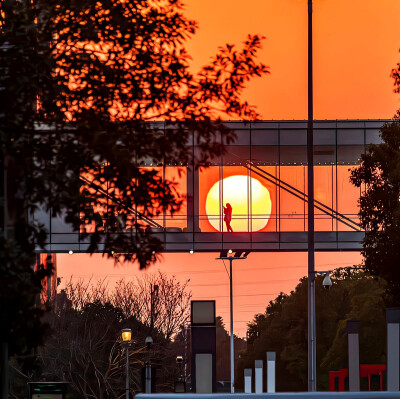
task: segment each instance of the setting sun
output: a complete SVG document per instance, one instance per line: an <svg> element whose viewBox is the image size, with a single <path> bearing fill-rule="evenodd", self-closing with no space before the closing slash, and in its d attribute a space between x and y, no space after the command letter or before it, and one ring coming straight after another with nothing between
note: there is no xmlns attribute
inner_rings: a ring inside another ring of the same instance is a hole
<svg viewBox="0 0 400 399"><path fill-rule="evenodd" d="M232 220L231 224L233 232L258 231L262 229L267 225L271 212L271 201L270 194L267 188L254 178L243 175L234 175L217 182L213 185L207 195L206 204L206 214L211 225L218 231L226 231L226 227L223 219L223 210L222 205L229 203L232 207Z"/></svg>

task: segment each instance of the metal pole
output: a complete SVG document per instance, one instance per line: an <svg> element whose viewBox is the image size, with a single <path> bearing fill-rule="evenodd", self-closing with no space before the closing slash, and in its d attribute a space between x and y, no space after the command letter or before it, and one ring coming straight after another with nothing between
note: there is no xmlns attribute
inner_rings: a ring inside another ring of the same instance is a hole
<svg viewBox="0 0 400 399"><path fill-rule="evenodd" d="M147 393L151 393L151 364L149 359L146 364L146 368L145 387L145 392Z"/></svg>
<svg viewBox="0 0 400 399"><path fill-rule="evenodd" d="M151 284L150 287L151 291L150 304L150 335L152 334L153 330L154 323L153 314L153 284Z"/></svg>
<svg viewBox="0 0 400 399"><path fill-rule="evenodd" d="M2 229L4 233L4 238L7 239L8 227L8 222L7 179L6 156L5 150L2 147L1 151L0 162L0 198L2 203L2 207L0 207L0 229ZM8 342L1 342L0 349L0 394L1 394L0 398L8 398L9 375L8 354Z"/></svg>
<svg viewBox="0 0 400 399"><path fill-rule="evenodd" d="M129 399L129 343L127 343L126 346L126 382L125 380L126 399Z"/></svg>
<svg viewBox="0 0 400 399"><path fill-rule="evenodd" d="M312 36L313 32L312 27L312 0L308 0L308 118L307 141L307 166L308 188L308 392L316 392L316 343L315 286L315 269L314 246L314 175L313 166L314 162L313 151L313 40Z"/></svg>
<svg viewBox="0 0 400 399"><path fill-rule="evenodd" d="M233 324L233 285L232 283L233 277L232 273L233 269L232 265L233 261L233 259L229 259L230 265L230 276L229 274L230 282L230 350L231 382L231 393L234 393L234 345Z"/></svg>
<svg viewBox="0 0 400 399"><path fill-rule="evenodd" d="M188 329L186 326L184 329L184 378L185 388L186 386L187 366L187 352L188 340L187 333Z"/></svg>

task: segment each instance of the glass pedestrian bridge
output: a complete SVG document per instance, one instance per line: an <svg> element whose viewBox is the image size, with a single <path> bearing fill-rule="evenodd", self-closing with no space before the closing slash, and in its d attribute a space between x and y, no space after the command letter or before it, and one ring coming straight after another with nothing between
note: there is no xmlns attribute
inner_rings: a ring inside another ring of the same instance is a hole
<svg viewBox="0 0 400 399"><path fill-rule="evenodd" d="M200 168L195 168L191 165L146 162L142 167L155 169L167 179L174 179L184 199L181 210L173 215L165 214L149 219L132 210L132 217L140 218L148 230L162 241L166 252L186 252L191 250L199 252L218 252L223 249L244 249L254 251L307 251L307 164L306 153L307 121L268 121L246 122L226 122L238 137L235 143L227 145L225 154ZM358 210L359 189L353 186L349 179L351 169L359 163L359 159L368 144L380 142L379 131L385 120L327 120L314 122L315 229L315 248L319 251L360 251L363 232L359 227ZM44 223L49 232L46 252L87 252L88 239L82 240L79 232L75 232L60 218L53 218L44 213L38 213L35 217ZM228 202L232 207L232 232L227 232L223 209ZM98 188L109 201L116 200L103 188ZM195 154L199 150L192 137L191 151ZM160 127L167 135L169 127L160 122ZM84 182L90 185L90 179L82 176Z"/></svg>

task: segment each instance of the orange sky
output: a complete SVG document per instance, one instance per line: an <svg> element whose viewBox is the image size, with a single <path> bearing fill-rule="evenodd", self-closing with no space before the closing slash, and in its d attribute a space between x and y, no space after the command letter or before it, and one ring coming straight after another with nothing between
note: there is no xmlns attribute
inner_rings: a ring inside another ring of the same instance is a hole
<svg viewBox="0 0 400 399"><path fill-rule="evenodd" d="M314 0L314 117L321 119L342 119L391 118L400 104L400 96L393 94L393 80L390 76L391 69L400 61L400 2L396 0ZM303 119L307 117L307 0L187 0L187 15L199 22L200 28L187 47L193 56L194 68L199 67L207 62L210 56L216 52L218 46L228 43L241 43L249 32L266 36L260 58L270 68L271 75L253 81L245 92L245 97L250 103L255 104L264 119Z"/></svg>
<svg viewBox="0 0 400 399"><path fill-rule="evenodd" d="M400 60L400 0L314 0L314 34L315 102L314 117L320 119L342 119L391 118L400 104L400 96L393 94L393 81L390 77L391 70ZM248 33L256 33L266 36L260 59L270 67L270 75L253 81L245 91L244 98L256 106L264 119L304 119L307 115L307 0L187 0L187 15L199 22L200 28L187 47L193 57L193 69L198 68L207 62L219 45L242 42ZM247 261L237 262L234 275L235 332L241 336L245 335L246 323L252 319L254 314L263 311L269 300L273 299L281 291L288 292L295 287L300 277L306 274L306 253L255 254L250 255ZM166 254L163 262L151 267L150 271L162 270L175 275L180 279L191 279L190 287L196 299L217 299L217 313L228 323L229 290L228 279L222 264L214 259L216 254ZM108 261L99 256L75 255L58 255L58 274L66 280L72 275L86 278L109 275L111 280L138 273L137 265L115 268L112 261ZM320 270L359 263L360 253L339 253L317 254L317 266Z"/></svg>
<svg viewBox="0 0 400 399"><path fill-rule="evenodd" d="M307 274L307 253L251 253L247 260L234 263L233 283L234 301L234 332L242 337L246 335L246 323L252 320L255 313L263 312L269 301L275 298L281 291L289 293L298 283L299 278ZM160 270L175 276L178 280L183 281L190 279L189 287L193 294L193 299L216 299L216 314L222 316L229 330L229 282L227 274L221 261L214 260L217 254L207 253L198 253L193 255L187 254L163 254L163 260L146 271L151 273ZM70 278L96 281L107 276L110 287L122 277L131 278L136 275L146 273L139 271L137 265L115 267L113 260L108 260L98 253L92 256L81 254L70 255L63 254L57 256L57 272L62 278L61 288ZM316 268L320 270L329 270L336 267L347 266L359 263L361 258L359 253L354 253L334 252L336 253L316 253Z"/></svg>

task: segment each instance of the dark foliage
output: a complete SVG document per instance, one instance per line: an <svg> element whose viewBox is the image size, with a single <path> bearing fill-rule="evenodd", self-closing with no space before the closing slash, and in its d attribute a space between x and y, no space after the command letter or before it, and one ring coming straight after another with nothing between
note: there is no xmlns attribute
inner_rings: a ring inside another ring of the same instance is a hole
<svg viewBox="0 0 400 399"><path fill-rule="evenodd" d="M157 389L160 391L173 392L173 382L177 380L180 371L175 362L176 353L184 353L184 343L168 341L162 332L154 328L151 333L154 342L148 351L144 340L149 334L149 327L141 323L135 315L127 315L122 309L107 301L87 302L78 308L63 290L53 304L53 310L45 315L45 320L51 328L51 333L33 359L33 371L20 371L17 365L12 362L12 394L16 396L22 395L28 381L38 380L45 381L69 381L71 398L118 398L124 394L126 353L120 336L122 328L131 328L133 342L129 350L130 363L129 374L131 392L142 392L141 369L149 359L157 369Z"/></svg>
<svg viewBox="0 0 400 399"><path fill-rule="evenodd" d="M347 367L347 336L345 332L346 321L352 319L360 320L360 363L385 363L385 316L384 293L386 285L383 281L367 276L362 273L345 270L339 270L332 279L333 285L329 292L322 287L322 277L318 276L316 282L317 373L318 390L328 390L328 371ZM248 325L249 339L247 351L242 354L237 377L237 387L243 387L243 368L254 367L254 360L266 360L266 351L275 351L277 356L276 371L278 391L307 391L307 279L303 278L295 290L288 295L280 294L275 300L270 302L264 314L255 316L255 320Z"/></svg>
<svg viewBox="0 0 400 399"><path fill-rule="evenodd" d="M389 303L400 305L400 270L398 266L398 260L400 256L400 131L400 120L396 119L383 126L380 133L383 143L369 146L366 153L361 156L361 165L352 170L351 180L356 187L361 187L363 191L360 200L360 213L361 224L365 231L365 237L363 243L364 267L370 274L384 278L389 283L388 287L392 297Z"/></svg>
<svg viewBox="0 0 400 399"><path fill-rule="evenodd" d="M99 242L105 242L104 254L128 261L137 261L141 268L150 266L162 249L160 243L144 229L146 217L175 212L180 208L182 201L173 181L164 180L154 169L142 166L170 164L195 165L203 164L223 151L220 135L224 133L227 144L233 141L235 136L221 124L219 118L253 119L258 115L251 106L239 98L248 79L267 73L267 68L255 60L261 45L261 37L249 36L240 50L231 45L222 46L210 62L195 75L190 69L190 58L185 49L185 41L195 33L197 24L183 15L183 2L174 0L150 2L146 0L60 1L51 0L23 1L4 0L0 4L0 139L6 179L0 186L7 220L1 220L1 239L6 250L1 252L1 281L10 281L9 291L1 294L1 315L7 313L7 302L23 293L5 322L1 321L0 338L11 343L12 353L26 353L39 342L35 337L40 311L34 307L33 298L40 290L38 279L30 270L31 257L35 245L43 249L47 231L30 216L39 209L64 218L91 243L88 251L97 251ZM32 340L24 344L16 343L25 338L9 334L8 325L19 325L18 318L11 319L20 312L27 323L24 334ZM186 144L191 141L197 146L196 158L191 157ZM159 130L156 120L167 121L168 131ZM12 281L11 269L15 270L20 277Z"/></svg>

